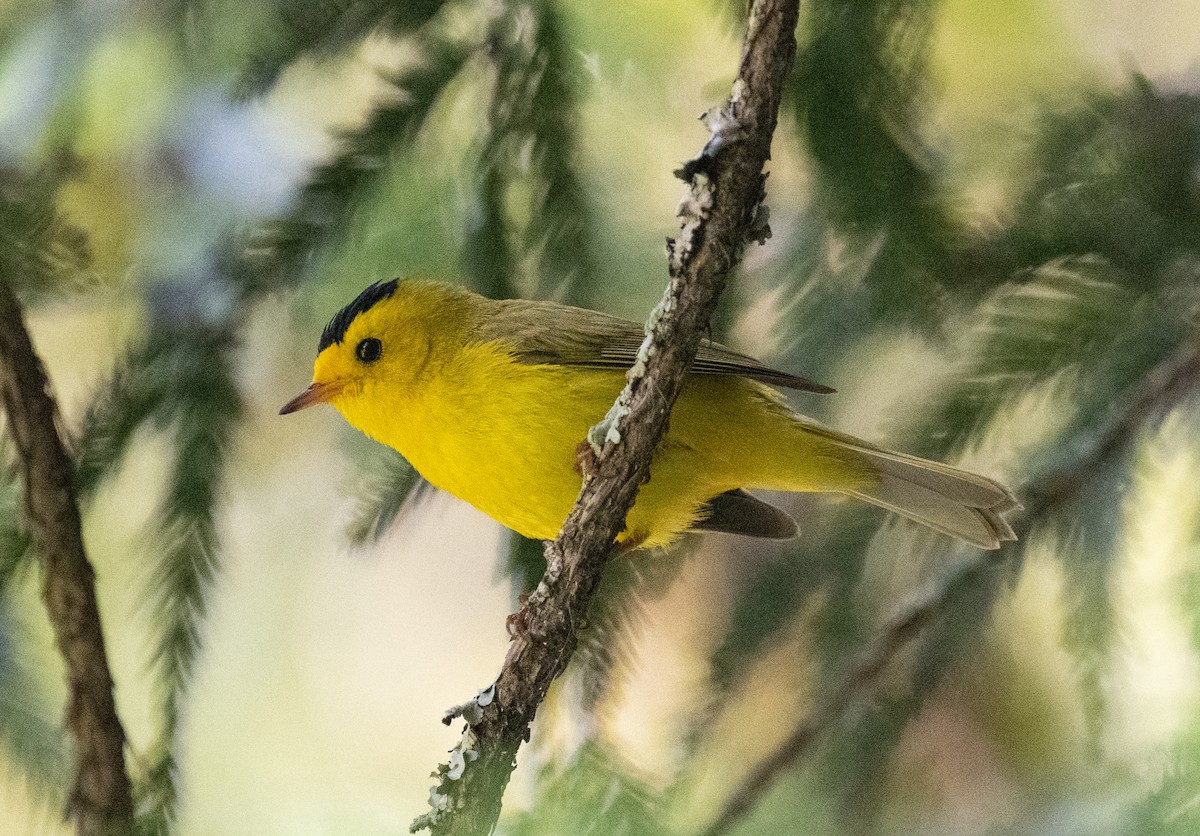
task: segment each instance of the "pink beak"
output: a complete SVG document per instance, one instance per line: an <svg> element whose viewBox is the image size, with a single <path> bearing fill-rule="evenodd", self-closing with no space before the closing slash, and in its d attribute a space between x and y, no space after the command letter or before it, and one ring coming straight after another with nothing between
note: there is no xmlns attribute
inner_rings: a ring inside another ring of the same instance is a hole
<svg viewBox="0 0 1200 836"><path fill-rule="evenodd" d="M326 403L341 390L342 384L314 382L312 384L281 407L279 414L285 415L322 403Z"/></svg>

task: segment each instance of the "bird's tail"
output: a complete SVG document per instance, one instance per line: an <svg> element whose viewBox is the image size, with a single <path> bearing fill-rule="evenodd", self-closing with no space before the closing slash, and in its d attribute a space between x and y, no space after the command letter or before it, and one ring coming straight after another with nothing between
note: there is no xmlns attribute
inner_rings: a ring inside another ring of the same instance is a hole
<svg viewBox="0 0 1200 836"><path fill-rule="evenodd" d="M882 449L847 435L809 427L836 445L854 451L875 476L850 488L838 488L841 492L897 513L940 532L956 537L985 549L997 549L1001 542L1015 540L1016 536L1002 514L1022 507L1011 492L1001 484L988 478L940 463Z"/></svg>

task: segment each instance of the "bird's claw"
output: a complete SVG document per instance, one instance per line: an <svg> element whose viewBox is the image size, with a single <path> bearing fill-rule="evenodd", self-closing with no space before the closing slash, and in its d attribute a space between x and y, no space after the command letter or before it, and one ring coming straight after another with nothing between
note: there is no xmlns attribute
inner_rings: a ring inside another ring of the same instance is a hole
<svg viewBox="0 0 1200 836"><path fill-rule="evenodd" d="M586 438L578 444L575 450L574 472L583 477L589 477L596 472L598 465L597 451Z"/></svg>
<svg viewBox="0 0 1200 836"><path fill-rule="evenodd" d="M507 616L505 620L505 627L511 641L526 634L528 630L528 626L525 606L529 597L529 593L521 593L518 597L518 602L521 608L516 612L512 613Z"/></svg>

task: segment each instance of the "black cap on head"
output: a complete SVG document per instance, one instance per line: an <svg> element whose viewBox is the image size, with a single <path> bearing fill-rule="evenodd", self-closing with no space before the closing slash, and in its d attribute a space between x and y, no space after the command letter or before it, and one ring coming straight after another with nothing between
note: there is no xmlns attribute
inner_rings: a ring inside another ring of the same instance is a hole
<svg viewBox="0 0 1200 836"><path fill-rule="evenodd" d="M398 278L384 282L376 282L365 289L350 303L334 315L321 334L318 349L318 354L332 344L342 342L346 332L355 317L369 309L379 302L393 296L398 286Z"/></svg>

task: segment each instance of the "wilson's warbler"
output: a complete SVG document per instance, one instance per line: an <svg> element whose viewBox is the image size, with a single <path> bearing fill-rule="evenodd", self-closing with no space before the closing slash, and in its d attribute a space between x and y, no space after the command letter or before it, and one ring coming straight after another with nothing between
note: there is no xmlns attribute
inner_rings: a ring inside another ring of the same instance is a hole
<svg viewBox="0 0 1200 836"><path fill-rule="evenodd" d="M547 302L491 300L460 288L427 281L395 280L371 285L332 318L320 337L312 384L280 410L284 415L319 403L332 403L353 427L400 452L428 481L473 505L506 526L533 539L555 538L581 489L577 449L591 426L607 414L643 339L643 326L596 312ZM848 494L989 550L1016 536L1001 514L1018 506L1010 492L995 481L948 466L886 450L818 425L792 411L768 384L818 392L831 389L771 368L716 343L705 340L675 406L668 433L651 463L651 480L642 486L621 538L626 546L662 547L692 528L772 538L794 537L796 525L785 513L745 492L744 488Z"/></svg>

